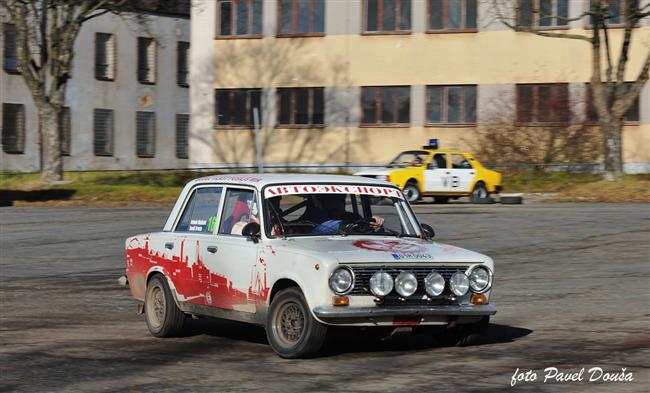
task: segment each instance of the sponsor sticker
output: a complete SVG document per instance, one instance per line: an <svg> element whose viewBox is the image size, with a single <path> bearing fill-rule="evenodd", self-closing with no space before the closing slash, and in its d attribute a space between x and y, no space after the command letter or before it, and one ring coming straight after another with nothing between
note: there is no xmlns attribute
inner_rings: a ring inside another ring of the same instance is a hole
<svg viewBox="0 0 650 393"><path fill-rule="evenodd" d="M396 188L377 186L351 185L331 185L323 184L319 185L301 184L296 185L285 185L266 187L264 197L271 198L277 196L301 194L345 194L366 195L392 197L404 199L401 191Z"/></svg>
<svg viewBox="0 0 650 393"><path fill-rule="evenodd" d="M364 249L374 251L391 252L393 256L397 255L401 256L407 254L421 253L423 256L427 249L426 246L402 240L358 240L352 243L353 246Z"/></svg>
<svg viewBox="0 0 650 393"><path fill-rule="evenodd" d="M412 260L429 259L433 259L433 255L426 253L411 253L413 254L405 253L391 253L392 257L396 260Z"/></svg>

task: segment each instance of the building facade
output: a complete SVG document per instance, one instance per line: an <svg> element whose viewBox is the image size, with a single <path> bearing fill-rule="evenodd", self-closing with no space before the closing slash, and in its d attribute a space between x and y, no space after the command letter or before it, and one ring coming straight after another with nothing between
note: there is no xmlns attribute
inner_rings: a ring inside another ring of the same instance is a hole
<svg viewBox="0 0 650 393"><path fill-rule="evenodd" d="M62 151L64 155L64 170L120 170L186 168L188 162L189 98L189 52L190 30L189 13L147 13L144 22L136 20L132 15L105 14L84 23L74 46L75 54L72 73L66 93L66 108L62 117ZM2 17L2 37L0 41L0 51L3 55L3 69L0 73L0 116L2 120L2 148L0 170L31 172L40 170L41 161L38 112L27 87L17 68L15 27L7 15Z"/></svg>
<svg viewBox="0 0 650 393"><path fill-rule="evenodd" d="M482 124L519 124L526 127L546 127L594 121L590 108L588 83L591 75L590 44L575 40L545 38L512 31L496 20L490 2L471 0L194 0L192 9L191 96L190 167L224 167L253 165L256 159L253 127L254 108L258 108L261 128L260 139L265 163L269 166L353 167L386 162L401 150L418 147L431 138L438 138L444 148L470 148ZM640 97L627 115L622 139L626 172L650 172L650 83L646 84ZM539 7L552 7L552 13L571 19L586 10L588 0L525 0L520 3L520 22L568 31L589 29L584 20L566 22L564 18L540 18ZM635 80L646 55L650 38L650 17L635 28L626 80ZM610 29L610 41L619 43L624 29Z"/></svg>

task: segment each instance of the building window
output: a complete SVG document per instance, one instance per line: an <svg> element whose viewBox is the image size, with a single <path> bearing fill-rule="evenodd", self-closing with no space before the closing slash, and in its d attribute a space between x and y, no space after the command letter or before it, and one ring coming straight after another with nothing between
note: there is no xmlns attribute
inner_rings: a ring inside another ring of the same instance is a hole
<svg viewBox="0 0 650 393"><path fill-rule="evenodd" d="M468 85L464 86L427 86L427 124L472 124L476 123L477 94L477 89L476 85Z"/></svg>
<svg viewBox="0 0 650 393"><path fill-rule="evenodd" d="M591 84L587 83L586 86L587 118L587 122L592 123L597 123L599 119L595 106L592 93ZM640 98L638 95L626 113L623 118L624 122L638 123L640 120ZM624 86L627 92L630 89L634 82L625 82ZM613 100L611 96L608 105L611 107L613 104Z"/></svg>
<svg viewBox="0 0 650 393"><path fill-rule="evenodd" d="M262 33L262 0L219 0L218 9L218 26L217 28L218 36L225 37L260 37Z"/></svg>
<svg viewBox="0 0 650 393"><path fill-rule="evenodd" d="M278 0L279 14L279 26L278 35L283 36L306 35L323 35L324 31L325 9L324 4L324 0Z"/></svg>
<svg viewBox="0 0 650 393"><path fill-rule="evenodd" d="M64 156L69 156L71 149L71 128L70 107L63 107L61 112L59 115L59 128L60 136L61 154Z"/></svg>
<svg viewBox="0 0 650 393"><path fill-rule="evenodd" d="M190 114L176 114L176 157L180 159L188 159L188 138L189 128Z"/></svg>
<svg viewBox="0 0 650 393"><path fill-rule="evenodd" d="M179 41L177 44L177 85L184 87L188 87L189 85L188 77L189 73L189 54L190 42L185 42Z"/></svg>
<svg viewBox="0 0 650 393"><path fill-rule="evenodd" d="M429 14L428 27L428 31L451 30L470 30L475 31L477 28L477 0L428 0L428 16Z"/></svg>
<svg viewBox="0 0 650 393"><path fill-rule="evenodd" d="M97 156L113 156L113 133L114 127L113 114L113 110L109 109L94 109L93 128L94 126L94 154Z"/></svg>
<svg viewBox="0 0 650 393"><path fill-rule="evenodd" d="M362 104L363 110L362 125L408 125L410 122L410 86L382 86L380 87L362 87Z"/></svg>
<svg viewBox="0 0 650 393"><path fill-rule="evenodd" d="M155 151L155 132L156 128L155 119L155 112L140 111L136 111L136 154L138 157L149 158L154 157Z"/></svg>
<svg viewBox="0 0 650 393"><path fill-rule="evenodd" d="M406 33L411 31L411 0L364 0L364 33Z"/></svg>
<svg viewBox="0 0 650 393"><path fill-rule="evenodd" d="M324 89L321 87L313 87L311 88L278 88L278 125L290 127L311 126L323 126L324 122Z"/></svg>
<svg viewBox="0 0 650 393"><path fill-rule="evenodd" d="M112 34L104 33L96 33L95 40L95 78L99 80L107 80L109 81L114 80L115 74L115 46L114 37Z"/></svg>
<svg viewBox="0 0 650 393"><path fill-rule="evenodd" d="M19 73L18 65L17 52L17 33L15 25L11 24L4 24L3 27L4 40L3 63L3 67L6 72L11 73Z"/></svg>
<svg viewBox="0 0 650 393"><path fill-rule="evenodd" d="M519 84L516 86L517 104L517 122L526 125L566 125L570 119L568 84Z"/></svg>
<svg viewBox="0 0 650 393"><path fill-rule="evenodd" d="M3 103L2 106L3 113L2 118L2 145L4 153L15 154L24 154L25 136L25 110L23 104L19 104Z"/></svg>
<svg viewBox="0 0 650 393"><path fill-rule="evenodd" d="M152 38L138 37L138 67L137 78L140 83L151 84L155 84L156 70L156 43Z"/></svg>
<svg viewBox="0 0 650 393"><path fill-rule="evenodd" d="M629 4L629 0L609 0L609 4L606 15L602 15L604 16L606 25L611 26L621 26L625 24L625 15ZM633 0L632 4L633 10L639 10L639 0ZM593 26L593 20L590 16L589 22L589 26Z"/></svg>
<svg viewBox="0 0 650 393"><path fill-rule="evenodd" d="M260 118L260 123L262 114L261 105L261 89L217 89L215 92L215 101L216 113L215 126L225 126L244 127L249 128L253 126L253 109L257 107Z"/></svg>
<svg viewBox="0 0 650 393"><path fill-rule="evenodd" d="M568 26L568 4L569 0L518 0L517 9L517 24L521 27L564 27Z"/></svg>

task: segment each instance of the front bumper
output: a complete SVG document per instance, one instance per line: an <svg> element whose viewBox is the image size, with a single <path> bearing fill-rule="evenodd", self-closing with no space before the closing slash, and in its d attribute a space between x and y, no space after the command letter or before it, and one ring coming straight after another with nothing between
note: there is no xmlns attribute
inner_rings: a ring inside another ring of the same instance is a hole
<svg viewBox="0 0 650 393"><path fill-rule="evenodd" d="M348 325L363 324L367 323L376 324L384 324L399 320L406 318L410 320L418 320L423 323L442 323L453 319L469 317L467 323L479 317L494 315L497 311L495 307L489 303L485 305L452 305L417 307L349 307L317 307L313 309L314 315L323 322L333 324Z"/></svg>

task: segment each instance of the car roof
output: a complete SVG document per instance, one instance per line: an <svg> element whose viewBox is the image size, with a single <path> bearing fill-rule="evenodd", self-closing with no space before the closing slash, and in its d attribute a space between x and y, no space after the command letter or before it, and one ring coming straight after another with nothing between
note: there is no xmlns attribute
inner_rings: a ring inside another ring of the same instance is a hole
<svg viewBox="0 0 650 393"><path fill-rule="evenodd" d="M342 175L316 174L283 174L279 173L269 174L264 174L251 173L247 174L233 174L215 175L198 178L190 182L190 184L217 183L225 183L229 184L253 186L260 189L267 185L274 184L307 184L314 183L337 184L359 184L378 185L395 187L394 184L380 180L358 176Z"/></svg>
<svg viewBox="0 0 650 393"><path fill-rule="evenodd" d="M438 149L417 149L415 150L408 150L400 152L402 153L442 153L461 154L473 154L467 151L456 150Z"/></svg>

